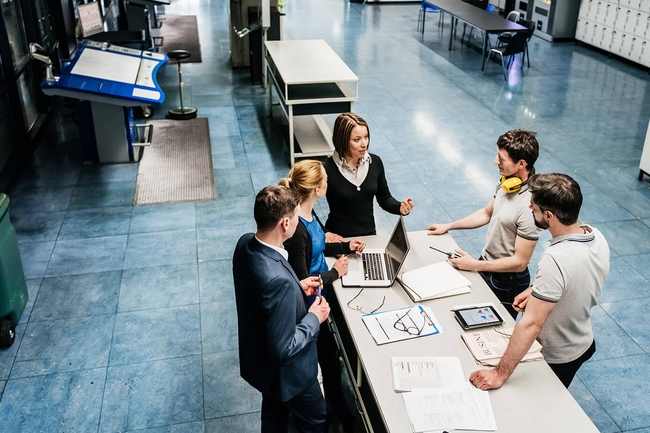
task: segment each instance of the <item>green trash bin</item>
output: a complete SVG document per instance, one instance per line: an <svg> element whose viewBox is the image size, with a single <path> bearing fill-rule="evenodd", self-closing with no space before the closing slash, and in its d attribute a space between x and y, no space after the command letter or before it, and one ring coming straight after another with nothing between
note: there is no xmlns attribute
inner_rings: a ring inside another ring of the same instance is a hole
<svg viewBox="0 0 650 433"><path fill-rule="evenodd" d="M0 193L0 347L8 347L13 344L15 337L15 328L21 317L28 300L28 293L15 230L10 221L8 209L10 200L6 195Z"/></svg>

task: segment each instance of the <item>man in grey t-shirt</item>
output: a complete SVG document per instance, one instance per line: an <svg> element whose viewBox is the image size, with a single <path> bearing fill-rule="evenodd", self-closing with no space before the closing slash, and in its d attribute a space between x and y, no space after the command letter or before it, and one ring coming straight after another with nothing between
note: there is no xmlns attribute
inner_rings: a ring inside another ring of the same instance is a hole
<svg viewBox="0 0 650 433"><path fill-rule="evenodd" d="M516 319L517 313L511 306L515 297L530 286L530 275L527 267L529 263L541 231L536 227L529 209L530 195L527 184L528 178L534 171L534 165L539 153L539 147L534 132L523 130L511 130L499 137L497 141L497 155L494 161L498 166L501 179L497 184L495 194L485 207L461 219L445 224L434 224L428 227L429 235L441 235L450 230L479 228L489 223L485 246L480 257L477 261L464 251L457 250L460 257L448 259L459 269L478 272L512 316Z"/></svg>
<svg viewBox="0 0 650 433"><path fill-rule="evenodd" d="M548 229L552 236L549 246L540 259L533 286L515 298L514 308L525 313L514 329L510 342L500 362L494 370L480 370L470 374L470 381L478 388L483 390L500 387L511 375L536 338L542 345L545 358L551 368L567 388L581 365L595 353L595 344L590 319L590 310L597 302L609 271L609 247L603 236L597 229L577 223L582 200L579 184L565 174L552 173L533 175L528 182L532 196L530 204L536 224L541 228Z"/></svg>

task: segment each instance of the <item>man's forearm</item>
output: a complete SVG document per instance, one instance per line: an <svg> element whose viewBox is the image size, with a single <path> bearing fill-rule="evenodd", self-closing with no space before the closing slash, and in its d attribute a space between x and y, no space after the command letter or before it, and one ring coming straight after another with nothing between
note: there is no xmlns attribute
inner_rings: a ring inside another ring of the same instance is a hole
<svg viewBox="0 0 650 433"><path fill-rule="evenodd" d="M490 222L490 216L487 212L485 208L482 208L465 217L455 221L451 222L450 225L452 230L467 229L472 229L484 226Z"/></svg>
<svg viewBox="0 0 650 433"><path fill-rule="evenodd" d="M511 375L516 367L521 361L528 351L542 328L536 324L526 320L524 314L524 318L516 325L505 353L496 368L495 371L505 379Z"/></svg>
<svg viewBox="0 0 650 433"><path fill-rule="evenodd" d="M482 260L477 263L475 271L488 272L521 272L526 269L528 263L516 256L512 256L491 260Z"/></svg>

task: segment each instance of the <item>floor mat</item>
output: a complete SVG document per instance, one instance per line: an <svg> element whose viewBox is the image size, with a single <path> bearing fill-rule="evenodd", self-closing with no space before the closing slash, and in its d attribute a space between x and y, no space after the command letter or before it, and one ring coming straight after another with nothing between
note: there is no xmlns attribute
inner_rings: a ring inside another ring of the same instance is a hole
<svg viewBox="0 0 650 433"><path fill-rule="evenodd" d="M174 120L155 120L146 122L153 125L152 144L145 148L139 167L134 201L134 205L183 202L201 200L214 200L216 196L208 122L208 118L198 118L184 121Z"/></svg>
<svg viewBox="0 0 650 433"><path fill-rule="evenodd" d="M162 53L167 53L174 50L185 50L191 52L191 57L183 61L185 63L194 63L202 61L201 51L201 47L199 39L197 23L197 17L193 15L189 16L167 16L163 23L162 27L157 31L159 35L163 37L163 45L157 50Z"/></svg>

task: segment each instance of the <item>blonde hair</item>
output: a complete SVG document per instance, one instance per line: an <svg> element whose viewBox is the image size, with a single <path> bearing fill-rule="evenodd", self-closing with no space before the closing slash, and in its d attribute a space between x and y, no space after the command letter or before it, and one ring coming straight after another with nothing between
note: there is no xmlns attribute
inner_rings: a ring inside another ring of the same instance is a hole
<svg viewBox="0 0 650 433"><path fill-rule="evenodd" d="M333 130L332 140L336 151L342 157L349 156L349 143L352 130L357 126L365 126L368 133L368 140L370 140L370 134L367 122L359 116L350 112L343 113L337 117Z"/></svg>
<svg viewBox="0 0 650 433"><path fill-rule="evenodd" d="M287 178L282 178L279 182L279 184L295 191L301 196L301 202L308 198L311 193L322 184L324 177L322 162L315 160L303 160L296 163L291 169Z"/></svg>

